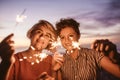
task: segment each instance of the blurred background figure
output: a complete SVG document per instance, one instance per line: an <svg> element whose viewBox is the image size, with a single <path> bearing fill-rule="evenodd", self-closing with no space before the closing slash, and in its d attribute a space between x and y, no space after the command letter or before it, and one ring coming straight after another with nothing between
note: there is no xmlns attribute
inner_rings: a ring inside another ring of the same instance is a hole
<svg viewBox="0 0 120 80"><path fill-rule="evenodd" d="M118 64L120 67L120 53L118 53L116 45L107 39L103 39L99 40L95 40L91 46L91 49L93 49L99 52L103 52L105 56L107 56L114 64ZM103 68L100 75L100 78L98 79L103 80L120 80L118 78L104 70Z"/></svg>
<svg viewBox="0 0 120 80"><path fill-rule="evenodd" d="M13 47L14 42L11 38L13 37L13 34L11 34L9 35L1 41L0 46L0 56L1 60L0 67L0 80L5 80L6 77L8 72L9 72L10 67L15 61L13 56L14 50L14 45Z"/></svg>

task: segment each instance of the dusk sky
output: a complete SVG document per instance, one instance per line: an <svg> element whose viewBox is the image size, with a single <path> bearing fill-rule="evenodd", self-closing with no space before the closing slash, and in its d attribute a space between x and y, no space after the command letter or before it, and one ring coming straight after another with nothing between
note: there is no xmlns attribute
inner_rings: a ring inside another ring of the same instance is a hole
<svg viewBox="0 0 120 80"><path fill-rule="evenodd" d="M15 37L14 35L13 39L15 42L15 46L16 52L19 51L21 51L27 48L28 48L29 44L30 44L29 40L26 36L26 33L32 26L33 25L39 21L37 20L43 19L47 20L53 24L55 27L55 23L61 19L62 18L73 18L79 22L80 22L81 40L80 39L81 45L81 46L90 48L90 45L94 40L99 39L109 39L114 43L117 45L119 51L120 53L120 0L0 0L0 41L9 34L12 33L14 33ZM16 16L21 14L28 17L22 22L16 25ZM22 14L23 10L25 12Z"/></svg>

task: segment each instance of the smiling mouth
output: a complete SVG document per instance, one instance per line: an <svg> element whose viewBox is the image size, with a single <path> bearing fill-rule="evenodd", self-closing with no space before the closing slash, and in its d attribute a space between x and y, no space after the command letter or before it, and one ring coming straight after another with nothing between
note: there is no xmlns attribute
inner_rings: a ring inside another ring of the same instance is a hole
<svg viewBox="0 0 120 80"><path fill-rule="evenodd" d="M36 43L40 45L42 45L46 42L38 40L37 41Z"/></svg>
<svg viewBox="0 0 120 80"><path fill-rule="evenodd" d="M71 46L71 44L65 44L65 46Z"/></svg>
<svg viewBox="0 0 120 80"><path fill-rule="evenodd" d="M37 44L41 44L42 45L46 43L44 42L40 42Z"/></svg>
<svg viewBox="0 0 120 80"><path fill-rule="evenodd" d="M42 40L38 39L37 42L43 44L45 42Z"/></svg>

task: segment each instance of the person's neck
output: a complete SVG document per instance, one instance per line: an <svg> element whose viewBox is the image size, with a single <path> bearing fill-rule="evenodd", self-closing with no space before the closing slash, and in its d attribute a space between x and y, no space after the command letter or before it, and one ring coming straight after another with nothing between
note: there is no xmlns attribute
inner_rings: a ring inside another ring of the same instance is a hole
<svg viewBox="0 0 120 80"><path fill-rule="evenodd" d="M31 53L29 54L36 54L41 53L42 50L37 50L34 48L30 46L29 50L27 50Z"/></svg>
<svg viewBox="0 0 120 80"><path fill-rule="evenodd" d="M78 56L79 52L79 50L78 49L75 49L67 51L70 56L74 59L76 60ZM70 52L70 53L69 54L69 52Z"/></svg>
<svg viewBox="0 0 120 80"><path fill-rule="evenodd" d="M26 52L26 54L23 54L23 57L27 57L27 59L25 59L29 62L33 62L36 63L36 60L39 60L40 61L39 55L41 52L41 50L34 50L30 47Z"/></svg>

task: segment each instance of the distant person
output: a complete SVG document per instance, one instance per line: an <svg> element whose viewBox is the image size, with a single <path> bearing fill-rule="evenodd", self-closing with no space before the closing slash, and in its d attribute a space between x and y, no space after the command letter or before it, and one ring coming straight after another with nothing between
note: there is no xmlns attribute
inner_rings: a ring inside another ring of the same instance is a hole
<svg viewBox="0 0 120 80"><path fill-rule="evenodd" d="M104 55L110 59L114 64L118 64L120 67L120 55L117 50L116 45L107 39L103 39L99 40L95 40L93 44L92 43L91 48L97 50L95 51L104 52ZM109 73L103 69L102 70L100 76L100 78L98 79L103 80L120 80L120 79L119 79L113 75Z"/></svg>

